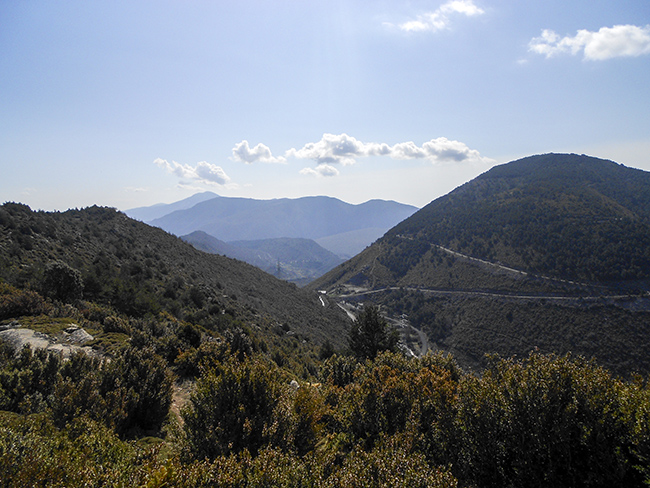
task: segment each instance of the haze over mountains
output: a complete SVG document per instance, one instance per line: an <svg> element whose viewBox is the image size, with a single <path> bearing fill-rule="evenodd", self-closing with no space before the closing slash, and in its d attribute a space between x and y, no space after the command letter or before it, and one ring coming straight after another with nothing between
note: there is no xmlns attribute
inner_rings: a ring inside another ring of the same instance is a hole
<svg viewBox="0 0 650 488"><path fill-rule="evenodd" d="M246 261L274 274L278 274L278 268L283 270L283 279L304 283L321 275L343 260L358 253L396 224L414 213L418 208L390 201L372 200L356 206L331 197L306 197L295 199L258 200L245 198L228 198L205 192L175 203L127 210L127 215L180 236L207 252L215 252ZM195 232L202 232L216 240L211 241L204 235Z"/></svg>
<svg viewBox="0 0 650 488"><path fill-rule="evenodd" d="M299 238L280 238L245 241L235 241L228 243L215 238L202 231L196 231L181 238L200 250L214 254L219 254L244 261L257 267L281 279L299 284L305 284L320 276L342 262L341 258L317 244L314 240Z"/></svg>

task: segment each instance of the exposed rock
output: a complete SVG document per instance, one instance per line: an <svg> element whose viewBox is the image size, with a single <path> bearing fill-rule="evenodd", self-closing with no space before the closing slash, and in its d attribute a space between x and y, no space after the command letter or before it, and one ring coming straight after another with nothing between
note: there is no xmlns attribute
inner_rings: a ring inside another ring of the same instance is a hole
<svg viewBox="0 0 650 488"><path fill-rule="evenodd" d="M70 334L64 332L65 338L68 344L57 343L55 339L49 335L26 328L21 328L18 323L18 326L0 331L0 340L3 340L11 345L17 353L26 345L30 345L32 349L45 349L49 351L61 353L65 358L78 351L82 351L92 355L93 351L91 347L80 347L79 345L94 339L92 336L76 325L75 330Z"/></svg>
<svg viewBox="0 0 650 488"><path fill-rule="evenodd" d="M0 331L3 331L11 329L20 327L20 323L16 320L14 320L6 324L4 324L0 325Z"/></svg>
<svg viewBox="0 0 650 488"><path fill-rule="evenodd" d="M50 345L50 337L45 334L36 332L30 329L20 328L14 328L6 330L0 332L0 338L12 345L16 351L20 351L26 344L30 344L32 348L38 348L47 349Z"/></svg>
<svg viewBox="0 0 650 488"><path fill-rule="evenodd" d="M81 344L85 343L94 339L94 337L88 333L83 329L77 326L74 326L77 328L72 331L74 332L68 332L72 327L67 328L66 331L69 335L66 336L66 341L73 344Z"/></svg>

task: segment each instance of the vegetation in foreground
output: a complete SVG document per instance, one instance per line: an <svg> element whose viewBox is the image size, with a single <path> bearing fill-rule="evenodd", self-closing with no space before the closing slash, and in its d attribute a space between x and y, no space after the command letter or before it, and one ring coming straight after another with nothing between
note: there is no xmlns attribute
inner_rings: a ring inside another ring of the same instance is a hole
<svg viewBox="0 0 650 488"><path fill-rule="evenodd" d="M597 364L578 357L534 353L524 359L490 358L481 377L462 371L450 356L437 355L408 359L396 351L395 340L374 309L368 308L350 331L347 354L327 343L316 342L326 328L306 306L304 319L283 322L263 293L250 287L255 280L232 280L238 272L260 275L230 262L200 257L202 265L232 267L220 273L225 284L210 286L184 245L149 229L151 240L141 239L138 226L107 209L91 209L58 215L39 215L22 206L4 205L0 222L9 232L0 236L3 251L0 269L0 325L11 327L15 322L55 338L73 323L92 333L92 356L79 352L67 358L41 350L0 348L0 486L82 486L351 487L412 486L416 487L639 486L650 482L650 393L645 378L619 379ZM181 267L162 243L188 253ZM178 382L194 385L182 409ZM89 236L76 238L77 218ZM102 253L101 240L121 249ZM146 245L161 243L153 252ZM298 297L292 288L282 289Z"/></svg>
<svg viewBox="0 0 650 488"><path fill-rule="evenodd" d="M650 389L641 378L628 382L614 378L604 369L585 359L534 354L522 360L493 357L481 378L461 371L450 356L433 355L411 360L398 353L381 352L372 360L335 355L323 362L317 382L289 382L294 375L260 354L234 349L226 341L202 343L191 360L199 372L192 395L178 418L170 412L173 370L153 350L128 347L115 353L111 360L93 359L80 352L64 362L58 354L23 349L18 355L3 347L0 382L0 486L79 486L354 487L413 486L417 487L638 486L650 481Z"/></svg>

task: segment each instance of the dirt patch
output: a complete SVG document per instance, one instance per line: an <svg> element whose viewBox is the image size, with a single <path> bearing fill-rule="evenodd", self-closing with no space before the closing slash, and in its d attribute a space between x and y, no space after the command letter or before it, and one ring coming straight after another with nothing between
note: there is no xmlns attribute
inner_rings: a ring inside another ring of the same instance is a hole
<svg viewBox="0 0 650 488"><path fill-rule="evenodd" d="M183 420L180 414L181 409L188 403L195 384L194 380L184 380L177 380L173 386L172 403L170 407L170 412L174 414L178 420L180 425L183 425Z"/></svg>

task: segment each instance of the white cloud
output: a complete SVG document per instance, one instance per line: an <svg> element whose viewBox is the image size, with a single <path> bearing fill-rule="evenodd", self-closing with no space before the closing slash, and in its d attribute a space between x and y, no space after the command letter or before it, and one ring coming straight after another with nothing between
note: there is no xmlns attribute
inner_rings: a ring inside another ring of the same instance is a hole
<svg viewBox="0 0 650 488"><path fill-rule="evenodd" d="M338 169L333 166L324 163L318 165L315 169L307 167L302 169L299 173L303 175L308 175L320 177L331 177L340 175Z"/></svg>
<svg viewBox="0 0 650 488"><path fill-rule="evenodd" d="M158 157L154 162L156 165L181 178L196 180L203 183L222 186L227 185L231 180L221 167L203 161L199 162L193 167L189 165L183 165L174 161L169 162Z"/></svg>
<svg viewBox="0 0 650 488"><path fill-rule="evenodd" d="M235 145L232 150L234 159L247 164L251 164L256 162L273 163L286 163L286 159L283 157L273 157L270 149L266 145L259 143L251 149L247 140L243 140L243 141Z"/></svg>
<svg viewBox="0 0 650 488"><path fill-rule="evenodd" d="M300 172L304 174L313 174L317 173L322 176L334 176L338 174L332 164L350 165L355 163L357 158L373 156L386 156L397 160L424 159L434 163L449 161L454 162L468 161L479 162L489 162L490 160L481 156L479 152L471 149L461 142L452 140L442 137L425 142L421 147L412 142L406 142L398 143L392 146L386 143L366 143L346 134L336 135L325 133L320 141L308 143L302 149L290 149L285 156L301 159L313 159L318 165L315 171L307 168Z"/></svg>
<svg viewBox="0 0 650 488"><path fill-rule="evenodd" d="M351 136L344 134L337 135L325 133L320 141L313 143L309 143L299 150L293 148L287 151L286 157L292 157L300 159L312 159L321 164L339 163L345 165L354 164L356 158L360 157L384 155L390 153L390 147L386 144L368 143L364 143Z"/></svg>
<svg viewBox="0 0 650 488"><path fill-rule="evenodd" d="M484 10L475 5L473 0L451 0L442 5L434 11L419 15L417 19L403 23L398 26L401 30L408 31L430 31L434 32L448 28L451 21L451 16L458 14L470 17L483 14Z"/></svg>
<svg viewBox="0 0 650 488"><path fill-rule="evenodd" d="M567 36L562 38L555 32L547 29L543 30L541 36L532 39L529 44L529 51L544 55L548 58L560 54L566 53L576 55L582 52L585 60L605 60L617 57L630 57L650 54L650 25L643 27L632 25L616 25L612 27L604 27L595 32L580 29L574 37Z"/></svg>

